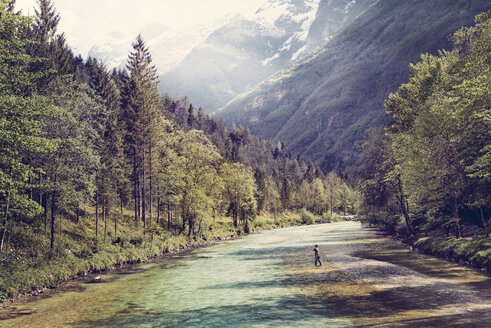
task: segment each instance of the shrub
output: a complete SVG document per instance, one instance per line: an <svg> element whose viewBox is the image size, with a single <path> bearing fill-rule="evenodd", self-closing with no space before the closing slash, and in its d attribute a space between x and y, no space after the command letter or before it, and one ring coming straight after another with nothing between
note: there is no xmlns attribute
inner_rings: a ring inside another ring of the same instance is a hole
<svg viewBox="0 0 491 328"><path fill-rule="evenodd" d="M301 212L301 216L302 222L303 224L307 224L309 225L314 224L315 220L315 218L313 214L305 209L304 208Z"/></svg>

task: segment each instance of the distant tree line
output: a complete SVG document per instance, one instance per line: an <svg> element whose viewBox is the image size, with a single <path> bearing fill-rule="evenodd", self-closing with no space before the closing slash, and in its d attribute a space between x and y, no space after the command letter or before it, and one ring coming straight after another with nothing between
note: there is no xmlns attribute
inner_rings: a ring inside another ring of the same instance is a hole
<svg viewBox="0 0 491 328"><path fill-rule="evenodd" d="M34 235L49 235L51 250L55 247L57 235L63 232L63 219L78 223L87 206L95 208L95 239L106 238L110 229L114 238L118 237L118 223L130 210L136 226L145 233L159 233L166 231L178 234L198 235L218 216L229 216L235 226L246 228L259 213L277 214L287 210L306 209L320 215L328 211L355 212L358 194L334 173L325 175L317 166L287 152L282 144L276 145L253 136L242 127L229 130L222 122L204 114L202 109L196 110L186 98L176 100L157 92L157 72L144 40L138 36L129 55L126 70L110 71L98 59L75 56L66 42L65 36L56 30L60 18L50 0L37 0L38 8L32 18L15 11L15 1L0 0L0 208L0 253L9 244L13 247L21 247Z"/></svg>
<svg viewBox="0 0 491 328"><path fill-rule="evenodd" d="M393 232L399 222L404 222L408 235L438 229L448 235L462 236L463 223L485 229L490 227L491 204L491 75L490 71L491 47L490 11L478 15L475 27L459 29L452 37L454 47L452 51L442 51L438 56L422 55L421 62L410 66L411 74L410 80L388 97L385 104L387 112L392 119L384 134L373 132L370 140L365 144L361 160L363 164L360 189L363 196L363 211L370 222L381 224Z"/></svg>

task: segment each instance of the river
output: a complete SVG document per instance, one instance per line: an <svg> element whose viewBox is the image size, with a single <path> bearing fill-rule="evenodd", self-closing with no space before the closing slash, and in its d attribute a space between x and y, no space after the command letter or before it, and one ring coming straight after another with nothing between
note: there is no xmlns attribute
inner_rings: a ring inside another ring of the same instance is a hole
<svg viewBox="0 0 491 328"><path fill-rule="evenodd" d="M412 252L397 242L384 237L375 230L364 228L357 222L339 223L281 229L251 235L212 246L160 259L101 275L104 282L95 284L82 281L71 281L56 290L14 304L0 310L3 318L11 317L7 320L0 320L0 327L193 327L464 327L488 327L491 320L491 279L478 271ZM318 243L323 265L319 267L313 267L313 245Z"/></svg>

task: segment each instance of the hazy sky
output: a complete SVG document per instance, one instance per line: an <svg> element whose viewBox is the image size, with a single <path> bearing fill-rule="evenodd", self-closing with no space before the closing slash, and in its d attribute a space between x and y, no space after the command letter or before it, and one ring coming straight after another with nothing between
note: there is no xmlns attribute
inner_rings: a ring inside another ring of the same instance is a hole
<svg viewBox="0 0 491 328"><path fill-rule="evenodd" d="M191 25L212 20L230 13L240 13L247 17L253 14L266 0L52 0L61 18L58 31L65 32L69 44L78 52L85 56L92 45L103 39L105 34L116 31L134 31L152 22L157 22L173 27ZM33 15L37 0L17 0L17 9L22 9L23 13Z"/></svg>

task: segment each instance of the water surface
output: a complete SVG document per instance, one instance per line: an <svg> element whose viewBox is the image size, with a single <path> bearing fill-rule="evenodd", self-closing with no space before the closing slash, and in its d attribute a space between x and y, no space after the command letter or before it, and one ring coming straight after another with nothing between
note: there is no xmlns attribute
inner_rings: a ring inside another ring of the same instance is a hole
<svg viewBox="0 0 491 328"><path fill-rule="evenodd" d="M31 302L18 303L1 311L14 318L0 321L0 327L432 327L437 327L443 323L448 327L486 327L486 320L490 320L490 279L476 271L411 252L394 242L369 229L364 229L356 221L332 224L296 227L265 232L137 266L103 275L104 283L92 284L81 281L70 282L49 296L34 297ZM319 244L323 267L313 267L313 244Z"/></svg>

